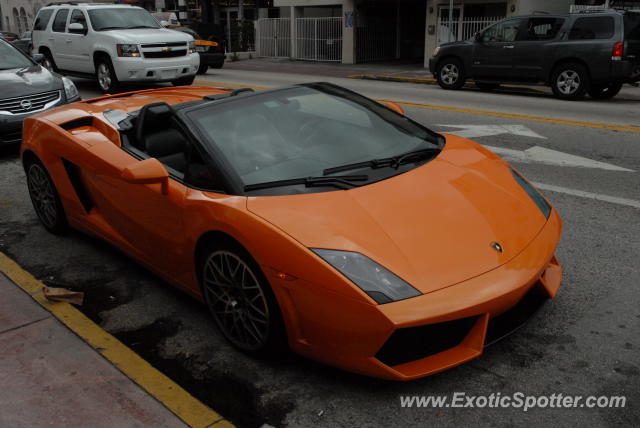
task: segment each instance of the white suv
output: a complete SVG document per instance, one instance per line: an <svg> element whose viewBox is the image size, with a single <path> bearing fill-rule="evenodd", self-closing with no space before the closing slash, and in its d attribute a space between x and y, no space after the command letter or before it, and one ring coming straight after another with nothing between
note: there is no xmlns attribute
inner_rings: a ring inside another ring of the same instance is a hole
<svg viewBox="0 0 640 428"><path fill-rule="evenodd" d="M145 9L128 5L57 3L41 9L35 21L32 36L34 51L45 55L45 66L63 74L77 75L82 77L96 76L103 92L116 92L120 82L157 82L170 81L175 85L190 85L193 81L199 66L199 55L195 51L194 38L187 34L163 28Z"/></svg>

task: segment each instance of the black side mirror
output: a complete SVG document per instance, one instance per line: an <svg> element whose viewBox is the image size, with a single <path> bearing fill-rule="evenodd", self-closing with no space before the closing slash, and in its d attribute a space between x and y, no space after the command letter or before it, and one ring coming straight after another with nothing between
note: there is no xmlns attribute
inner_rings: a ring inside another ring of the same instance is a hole
<svg viewBox="0 0 640 428"><path fill-rule="evenodd" d="M32 58L36 63L41 64L44 62L45 58L46 57L42 54L37 53L32 55Z"/></svg>

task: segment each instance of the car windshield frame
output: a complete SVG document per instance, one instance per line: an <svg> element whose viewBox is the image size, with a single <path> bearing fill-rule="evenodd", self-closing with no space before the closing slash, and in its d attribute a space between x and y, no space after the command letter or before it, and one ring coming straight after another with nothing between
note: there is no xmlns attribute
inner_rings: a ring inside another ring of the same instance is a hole
<svg viewBox="0 0 640 428"><path fill-rule="evenodd" d="M313 193L336 190L330 186L323 190L313 185L313 189L307 188L302 184L287 186L299 188L288 191L283 190L284 186L277 186L278 190L272 192L255 192L251 190L245 191L246 186L251 189L257 185L268 182L267 180L253 183L246 183L242 178L236 167L227 156L207 130L202 127L195 115L211 109L216 110L221 109L228 111L238 102L250 103L250 98L254 99L256 105L269 96L276 97L280 93L294 89L309 89L331 96L341 97L353 102L373 115L378 116L380 121L391 121L391 125L400 126L411 136L424 141L425 148L432 147L441 151L446 143L445 137L394 111L382 104L347 89L331 84L322 82L295 85L256 92L244 92L235 96L231 96L178 109L176 114L180 121L184 123L210 157L215 160L216 166L225 177L230 186L230 191L235 195L258 196L267 194L282 195L300 193ZM381 181L406 172L422 165L436 157L437 153L432 156L409 163L400 168L392 165L384 168L376 169L368 181L358 185L366 185ZM423 135L407 132L412 128L421 131ZM350 162L340 163L336 161L335 167L343 165ZM287 177L293 180L307 177ZM397 156L401 156L406 153L393 153ZM343 175L353 175L350 171ZM377 157L373 153L371 159ZM340 174L332 177L339 178ZM365 170L364 174L370 173Z"/></svg>
<svg viewBox="0 0 640 428"><path fill-rule="evenodd" d="M159 29L163 28L149 12L143 9L134 7L106 7L104 8L89 9L88 14L92 29L95 31L107 31L117 29L121 30L145 28L155 29ZM121 17L124 21L126 14L131 15L135 14L141 17L149 18L136 23L131 22L131 25L123 26L124 23L118 21ZM104 20L104 25L99 25L104 18L98 16L106 13L119 18L114 20L108 18Z"/></svg>
<svg viewBox="0 0 640 428"><path fill-rule="evenodd" d="M34 61L14 46L4 40L0 39L0 71L3 70L21 69L31 67L37 64ZM15 62L16 66L7 66L5 63L5 58L12 58L12 54L14 54L13 58L25 61L21 63L18 61Z"/></svg>

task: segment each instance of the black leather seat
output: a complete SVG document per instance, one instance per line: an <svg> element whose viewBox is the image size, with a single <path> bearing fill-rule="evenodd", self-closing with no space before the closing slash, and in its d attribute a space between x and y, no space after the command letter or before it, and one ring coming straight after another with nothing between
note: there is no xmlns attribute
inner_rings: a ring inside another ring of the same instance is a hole
<svg viewBox="0 0 640 428"><path fill-rule="evenodd" d="M140 110L137 121L135 142L132 144L138 149L146 153L151 157L157 158L160 162L179 172L184 172L186 165L186 157L187 141L183 134L175 128L173 117L174 113L171 107L165 103L161 102L146 105Z"/></svg>

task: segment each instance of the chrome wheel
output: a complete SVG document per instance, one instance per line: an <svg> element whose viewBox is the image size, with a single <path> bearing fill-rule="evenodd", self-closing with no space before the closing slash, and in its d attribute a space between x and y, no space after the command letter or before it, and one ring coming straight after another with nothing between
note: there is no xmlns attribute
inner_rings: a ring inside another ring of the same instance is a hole
<svg viewBox="0 0 640 428"><path fill-rule="evenodd" d="M110 69L106 63L103 62L98 65L97 74L99 84L102 90L106 92L111 88L112 79Z"/></svg>
<svg viewBox="0 0 640 428"><path fill-rule="evenodd" d="M256 276L248 264L234 253L229 251L220 250L212 253L206 260L203 267L202 279L206 301L218 325L226 337L239 348L249 351L255 351L265 346L269 337L270 313L266 297Z"/></svg>
<svg viewBox="0 0 640 428"><path fill-rule="evenodd" d="M27 179L28 187L31 199L33 203L36 212L41 221L46 227L51 229L55 227L58 219L58 213L57 200L53 185L47 174L39 163L34 163L28 168Z"/></svg>
<svg viewBox="0 0 640 428"><path fill-rule="evenodd" d="M559 74L556 83L558 89L562 94L567 95L571 95L575 93L580 88L581 82L580 74L573 70L565 70Z"/></svg>
<svg viewBox="0 0 640 428"><path fill-rule="evenodd" d="M446 64L441 68L440 75L443 82L447 85L454 85L458 80L460 75L459 68L454 64Z"/></svg>

